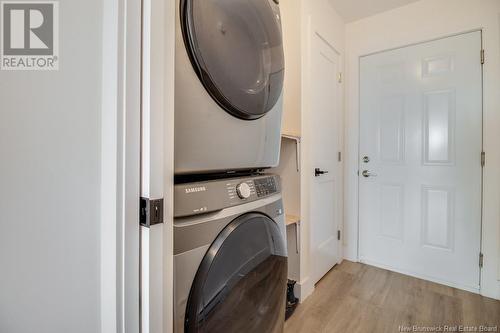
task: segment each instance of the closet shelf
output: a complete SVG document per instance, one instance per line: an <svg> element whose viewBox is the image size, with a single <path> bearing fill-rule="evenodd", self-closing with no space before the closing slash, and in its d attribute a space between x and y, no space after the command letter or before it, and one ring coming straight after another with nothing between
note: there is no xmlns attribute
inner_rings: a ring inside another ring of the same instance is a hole
<svg viewBox="0 0 500 333"><path fill-rule="evenodd" d="M296 166L297 172L300 172L300 147L301 137L296 135L286 133L282 133L281 137L288 140L292 140L295 142L296 150Z"/></svg>
<svg viewBox="0 0 500 333"><path fill-rule="evenodd" d="M298 216L286 214L285 218L287 226L297 224L300 222L300 218Z"/></svg>
<svg viewBox="0 0 500 333"><path fill-rule="evenodd" d="M282 133L281 137L282 136L284 138L297 141L299 143L300 143L301 137L302 136L290 133Z"/></svg>

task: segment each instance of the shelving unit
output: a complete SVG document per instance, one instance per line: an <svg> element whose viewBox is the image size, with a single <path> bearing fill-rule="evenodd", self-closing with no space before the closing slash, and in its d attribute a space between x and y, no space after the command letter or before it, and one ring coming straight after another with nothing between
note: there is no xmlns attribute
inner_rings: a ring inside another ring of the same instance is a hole
<svg viewBox="0 0 500 333"><path fill-rule="evenodd" d="M293 280L299 280L300 266L300 230L301 212L300 207L301 203L300 196L300 172L301 168L300 161L300 152L301 138L299 135L288 133L283 133L281 143L281 156L279 166L269 171L281 175L282 185L282 191L286 220L287 244L288 248L289 264L288 277Z"/></svg>
<svg viewBox="0 0 500 333"><path fill-rule="evenodd" d="M295 142L296 150L296 166L297 172L300 172L300 142L301 140L300 136L292 134L288 134L284 133L282 135L282 139L285 139L292 140Z"/></svg>

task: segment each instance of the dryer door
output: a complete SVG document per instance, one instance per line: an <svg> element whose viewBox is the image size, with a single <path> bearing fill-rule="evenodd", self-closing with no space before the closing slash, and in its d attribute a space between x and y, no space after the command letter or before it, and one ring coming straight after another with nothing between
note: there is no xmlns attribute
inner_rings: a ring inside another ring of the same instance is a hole
<svg viewBox="0 0 500 333"><path fill-rule="evenodd" d="M285 309L285 300L287 276L287 260L284 240L276 223L268 217L259 213L250 213L241 216L234 220L221 232L208 250L196 274L187 303L185 322L185 332L281 332L283 328Z"/></svg>
<svg viewBox="0 0 500 333"><path fill-rule="evenodd" d="M280 97L283 85L284 73L284 60L279 7L276 0L181 0L181 22L184 39L189 56L195 70L206 90L221 107L236 117L249 120L260 118L272 109Z"/></svg>

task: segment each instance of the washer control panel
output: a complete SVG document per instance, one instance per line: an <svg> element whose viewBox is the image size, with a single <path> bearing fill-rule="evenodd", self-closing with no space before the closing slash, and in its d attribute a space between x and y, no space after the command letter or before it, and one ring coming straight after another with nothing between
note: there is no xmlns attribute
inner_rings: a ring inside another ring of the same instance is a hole
<svg viewBox="0 0 500 333"><path fill-rule="evenodd" d="M245 183L241 183L236 186L236 190L237 194L240 199L247 199L251 196L252 192L252 185L247 184L249 183L243 182Z"/></svg>
<svg viewBox="0 0 500 333"><path fill-rule="evenodd" d="M220 179L194 183L179 184L175 185L174 192L174 216L179 217L192 215L203 214L261 199L265 197L273 195L280 192L280 177L275 175L257 176Z"/></svg>
<svg viewBox="0 0 500 333"><path fill-rule="evenodd" d="M248 199L255 195L255 188L253 180L227 180L226 186L228 197L231 201L247 200Z"/></svg>
<svg viewBox="0 0 500 333"><path fill-rule="evenodd" d="M254 180L256 191L258 197L264 197L270 195L271 195L277 192L277 186L276 181L274 177L264 177L266 178L261 178Z"/></svg>

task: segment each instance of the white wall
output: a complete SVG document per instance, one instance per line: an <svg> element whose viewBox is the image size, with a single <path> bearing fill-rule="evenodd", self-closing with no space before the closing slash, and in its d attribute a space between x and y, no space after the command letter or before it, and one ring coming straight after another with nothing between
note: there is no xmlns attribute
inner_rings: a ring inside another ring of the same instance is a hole
<svg viewBox="0 0 500 333"><path fill-rule="evenodd" d="M99 0L81 1L60 1L60 58L59 71L38 72L6 71L0 72L0 248L0 331L11 333L100 332L100 202L101 132L101 54L103 1Z"/></svg>
<svg viewBox="0 0 500 333"><path fill-rule="evenodd" d="M498 146L500 138L500 2L496 0L471 1L467 0L422 0L415 3L351 23L346 25L346 72L348 80L346 90L346 147L348 155L345 171L346 181L345 201L346 223L345 258L357 261L357 218L357 174L359 121L359 77L358 58L362 55L480 28L483 28L483 40L486 53L486 62L484 66L484 146L487 156L487 162L484 171L485 180L484 185L483 252L485 256L482 277L482 293L492 297L500 298L500 209L500 150Z"/></svg>
<svg viewBox="0 0 500 333"><path fill-rule="evenodd" d="M289 138L282 138L281 143L280 163L278 167L269 169L269 172L281 175L283 203L286 215L292 215L297 217L301 217L300 206L301 201L300 192L300 167L297 152L300 157L300 140L297 141ZM300 226L294 225L288 225L287 229L288 265L288 278L297 281L300 279L300 257L298 253L299 248L297 240L297 228Z"/></svg>
<svg viewBox="0 0 500 333"><path fill-rule="evenodd" d="M301 26L300 22L301 12L301 0L283 0L279 2L282 21L283 42L284 46L285 64L284 96L282 132L291 135L300 136L301 132L301 38Z"/></svg>
<svg viewBox="0 0 500 333"><path fill-rule="evenodd" d="M311 83L310 74L311 70L310 61L310 49L312 33L315 31L319 32L340 54L340 58L341 68L343 68L344 48L344 41L345 33L343 20L335 11L327 0L302 0L301 5L300 19L301 31L301 129L302 134L301 165L302 170L301 175L301 216L302 219L301 228L300 278L299 283L301 295L301 301L307 297L313 290L314 286L310 277L311 271L311 260L315 259L310 257L310 208L310 190L314 167L311 163L311 149L309 139L315 129L310 128L310 89Z"/></svg>

